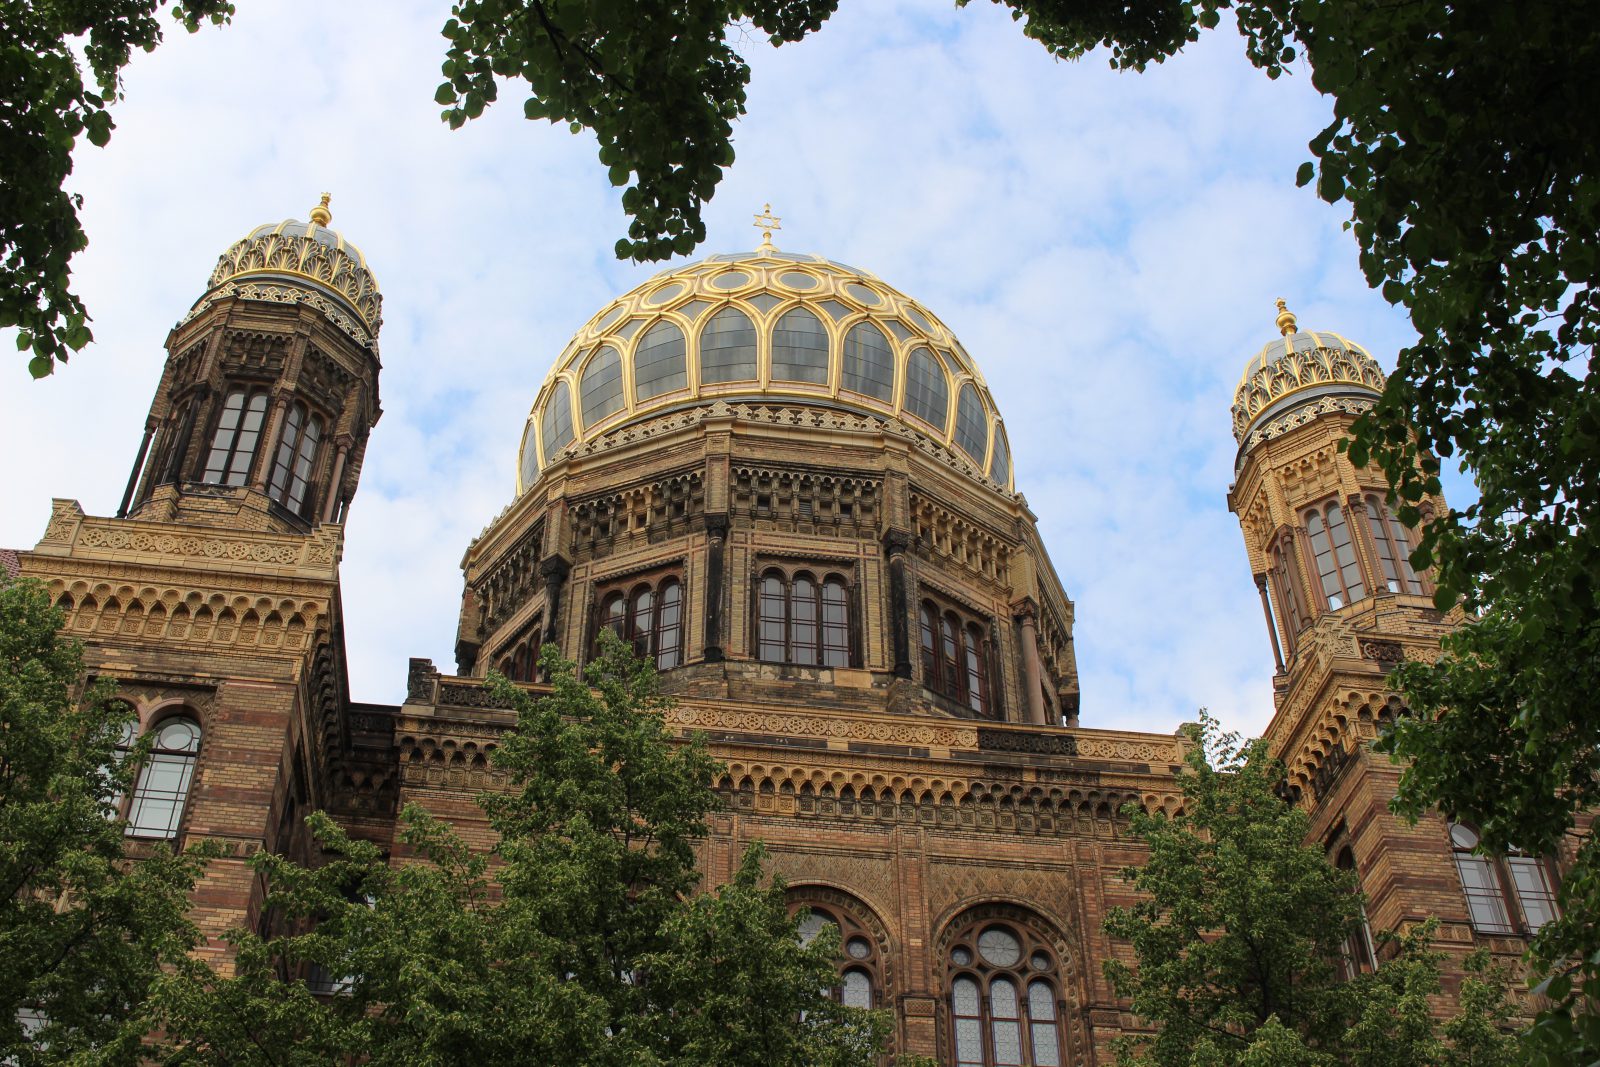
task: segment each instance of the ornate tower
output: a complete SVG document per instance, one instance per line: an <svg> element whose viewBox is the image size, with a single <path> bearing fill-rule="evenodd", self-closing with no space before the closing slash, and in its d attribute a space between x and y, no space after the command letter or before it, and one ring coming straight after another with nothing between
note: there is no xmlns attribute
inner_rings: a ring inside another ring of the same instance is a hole
<svg viewBox="0 0 1600 1067"><path fill-rule="evenodd" d="M325 194L304 223L294 220L260 226L223 253L203 295L169 335L167 360L118 516L297 533L340 519L355 491L368 433L379 417L377 335L381 325L381 295L361 252L330 225L329 197Z"/></svg>
<svg viewBox="0 0 1600 1067"><path fill-rule="evenodd" d="M1436 914L1441 920L1439 947L1465 949L1486 936L1497 951L1520 953L1510 922L1494 930L1476 922L1462 884L1472 873L1452 863L1450 828L1436 816L1408 826L1388 813L1400 769L1369 749L1380 723L1403 710L1384 678L1403 659L1432 660L1453 620L1434 609L1428 575L1415 573L1407 560L1415 538L1386 503L1387 484L1380 469L1356 467L1339 447L1355 419L1374 404L1385 381L1377 363L1362 347L1334 333L1301 330L1281 299L1276 323L1281 334L1248 363L1235 395L1232 426L1240 446L1228 506L1238 517L1266 619L1277 671L1274 683L1276 712L1266 732L1272 750L1287 766L1287 795L1313 812L1312 833L1335 863L1358 870L1375 926L1386 930ZM1350 947L1352 966L1371 961L1371 944ZM1443 508L1443 500L1423 501L1424 519Z"/></svg>
<svg viewBox="0 0 1600 1067"><path fill-rule="evenodd" d="M90 673L117 680L119 694L137 709L139 731L156 734L154 753L123 803L135 849L204 838L222 842L228 855L210 864L196 895L195 920L208 935L259 921L260 887L244 860L262 847L295 854L305 847L303 815L318 807L342 815L358 834L385 815L381 784L391 738L371 715L349 714L339 599L340 520L355 488L368 433L377 418L379 293L359 251L331 229L326 195L309 219L260 227L224 253L205 292L168 336L168 359L121 508L115 518L88 517L76 501L56 500L47 530L34 550L20 555L21 573L45 582L66 616L66 632L83 641Z"/></svg>

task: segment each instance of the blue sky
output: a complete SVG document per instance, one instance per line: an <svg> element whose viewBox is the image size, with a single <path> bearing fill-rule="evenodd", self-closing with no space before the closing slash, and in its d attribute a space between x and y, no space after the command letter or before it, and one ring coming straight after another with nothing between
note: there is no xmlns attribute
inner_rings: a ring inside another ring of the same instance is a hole
<svg viewBox="0 0 1600 1067"><path fill-rule="evenodd" d="M750 37L742 47L754 70L747 116L736 129L737 160L706 213L710 239L697 255L755 247L751 218L769 200L784 222L776 243L864 267L937 311L984 370L1009 431L1017 477L1076 610L1084 725L1169 732L1205 705L1234 728L1259 733L1271 715L1271 651L1235 521L1224 506L1235 452L1228 411L1241 366L1273 336L1274 298L1285 297L1305 328L1336 330L1366 345L1385 365L1412 336L1404 319L1364 286L1342 215L1292 183L1330 109L1302 69L1274 83L1249 66L1231 29L1142 75L1109 72L1103 52L1076 63L1055 62L995 5L853 0L808 41L774 50ZM407 656L427 656L449 669L464 547L511 498L521 423L546 372L572 332L613 296L663 268L618 263L610 249L627 224L589 136L523 120L516 85L483 118L452 134L433 105L447 4L417 0L348 0L340 4L244 2L232 27L182 35L132 62L110 147L80 150L71 186L83 194L91 246L76 262L75 279L95 318L96 343L48 382L30 383L21 359L0 360L0 444L7 452L0 545L29 548L44 531L51 496L77 497L92 514L114 513L164 357L161 345L229 244L259 223L304 215L323 189L333 193L334 226L363 248L385 294L383 409L350 518L343 574L353 696L373 702L401 699ZM1457 479L1445 491L1458 505L1469 490Z"/></svg>

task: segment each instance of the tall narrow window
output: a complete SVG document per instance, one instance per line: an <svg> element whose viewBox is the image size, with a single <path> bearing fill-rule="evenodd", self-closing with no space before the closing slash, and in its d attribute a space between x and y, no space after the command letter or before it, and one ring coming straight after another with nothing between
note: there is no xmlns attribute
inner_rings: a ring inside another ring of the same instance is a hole
<svg viewBox="0 0 1600 1067"><path fill-rule="evenodd" d="M1343 511L1335 501L1307 512L1305 518L1323 594L1328 608L1336 610L1363 598L1366 594Z"/></svg>
<svg viewBox="0 0 1600 1067"><path fill-rule="evenodd" d="M597 592L599 606L595 617L595 636L596 642L601 631L609 629L620 639L631 645L635 656L652 660L659 671L681 666L684 657L683 593L680 579L675 575L668 575L652 581L635 580L623 588L603 588Z"/></svg>
<svg viewBox="0 0 1600 1067"><path fill-rule="evenodd" d="M660 600L660 614L657 628L656 666L660 671L678 666L681 660L682 630L682 595L681 584L674 579L668 579L662 586Z"/></svg>
<svg viewBox="0 0 1600 1067"><path fill-rule="evenodd" d="M906 392L904 406L908 412L942 432L945 428L948 415L948 382L943 366L935 355L928 348L919 348L912 352L908 360Z"/></svg>
<svg viewBox="0 0 1600 1067"><path fill-rule="evenodd" d="M963 385L958 398L955 437L957 445L981 468L987 448L988 431L984 408L975 386L969 382Z"/></svg>
<svg viewBox="0 0 1600 1067"><path fill-rule="evenodd" d="M790 905L791 913L803 907L810 911L799 923L798 931L802 944L808 944L828 927L837 927L839 939L839 984L827 993L845 1006L869 1009L880 1006L882 983L880 970L878 937L874 935L858 912L865 912L864 906L835 891L814 889L792 890Z"/></svg>
<svg viewBox="0 0 1600 1067"><path fill-rule="evenodd" d="M1554 890L1550 879L1548 865L1543 859L1513 852L1504 858L1511 877L1511 883L1528 930L1535 933L1558 915Z"/></svg>
<svg viewBox="0 0 1600 1067"><path fill-rule="evenodd" d="M951 940L945 956L951 1023L950 1039L958 1067L1061 1067L1063 1040L1057 994L1056 960L1053 948L1033 930L1020 923L977 920Z"/></svg>
<svg viewBox="0 0 1600 1067"><path fill-rule="evenodd" d="M580 409L583 424L586 429L623 407L622 369L620 357L616 349L608 345L598 349L585 366L579 384Z"/></svg>
<svg viewBox="0 0 1600 1067"><path fill-rule="evenodd" d="M755 329L749 318L737 308L727 307L713 315L702 330L699 343L701 384L754 380L757 376L757 338Z"/></svg>
<svg viewBox="0 0 1600 1067"><path fill-rule="evenodd" d="M822 384L828 383L828 336L820 318L804 308L794 308L782 316L775 325L772 337L771 376L772 380Z"/></svg>
<svg viewBox="0 0 1600 1067"><path fill-rule="evenodd" d="M191 784L201 738L199 722L186 716L165 719L158 727L149 755L140 769L130 803L127 831L128 836L171 840L178 835Z"/></svg>
<svg viewBox="0 0 1600 1067"><path fill-rule="evenodd" d="M310 502L308 495L313 467L322 434L322 420L317 416L309 413L305 405L297 401L291 404L287 410L269 484L269 494L287 509L297 514L304 514Z"/></svg>
<svg viewBox="0 0 1600 1067"><path fill-rule="evenodd" d="M634 358L634 376L636 400L642 401L682 389L687 385L684 337L680 329L671 322L663 320L651 327L640 340Z"/></svg>
<svg viewBox="0 0 1600 1067"><path fill-rule="evenodd" d="M216 426L203 477L204 482L234 487L244 485L248 479L258 445L267 404L267 394L263 391L232 390L227 396Z"/></svg>
<svg viewBox="0 0 1600 1067"><path fill-rule="evenodd" d="M1003 488L1008 484L1010 477L1010 460L1009 451L1005 435L1000 426L996 425L994 432L993 446L989 467L989 478Z"/></svg>
<svg viewBox="0 0 1600 1067"><path fill-rule="evenodd" d="M1285 537L1272 547L1270 554L1271 562L1271 581L1284 625L1287 649L1292 655L1297 641L1297 636L1308 620L1303 609L1292 541Z"/></svg>
<svg viewBox="0 0 1600 1067"><path fill-rule="evenodd" d="M764 661L828 667L847 667L852 659L850 596L846 579L838 574L824 575L820 582L812 573L804 571L792 574L781 568L771 568L763 573L757 587L757 656Z"/></svg>
<svg viewBox="0 0 1600 1067"><path fill-rule="evenodd" d="M1491 858L1474 852L1480 842L1477 833L1465 825L1452 823L1449 829L1453 853L1474 928L1485 933L1511 934L1514 930L1508 911L1505 890L1495 863Z"/></svg>
<svg viewBox="0 0 1600 1067"><path fill-rule="evenodd" d="M981 715L990 715L989 646L984 625L948 609L941 609L931 601L924 601L919 608L923 685Z"/></svg>
<svg viewBox="0 0 1600 1067"><path fill-rule="evenodd" d="M1369 530L1377 553L1386 586L1390 592L1420 594L1424 591L1422 584L1412 569L1409 560L1411 548L1407 531L1389 511L1384 502L1374 495L1367 495L1364 500L1367 513Z"/></svg>
<svg viewBox="0 0 1600 1067"><path fill-rule="evenodd" d="M557 382L546 405L541 418L541 441L546 462L552 462L557 454L571 443L574 437L569 388L565 380Z"/></svg>
<svg viewBox="0 0 1600 1067"><path fill-rule="evenodd" d="M860 322L850 329L845 339L843 357L843 388L885 401L892 401L895 375L894 358L888 340L876 326L869 322Z"/></svg>
<svg viewBox="0 0 1600 1067"><path fill-rule="evenodd" d="M655 599L653 591L647 586L635 591L630 598L630 616L629 635L632 641L635 655L641 657L648 657L651 653Z"/></svg>
<svg viewBox="0 0 1600 1067"><path fill-rule="evenodd" d="M1342 947L1341 969L1347 979L1375 970L1375 955L1364 903L1360 909L1358 927L1348 935ZM1334 865L1339 869L1354 873L1357 869L1352 849L1347 845L1338 854Z"/></svg>

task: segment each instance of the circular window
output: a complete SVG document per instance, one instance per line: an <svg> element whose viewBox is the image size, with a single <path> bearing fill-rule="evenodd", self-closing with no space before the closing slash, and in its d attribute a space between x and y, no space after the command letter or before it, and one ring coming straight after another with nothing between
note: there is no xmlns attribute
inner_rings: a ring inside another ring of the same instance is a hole
<svg viewBox="0 0 1600 1067"><path fill-rule="evenodd" d="M655 291L646 299L646 303L653 306L658 306L669 302L682 294L686 288L683 283L674 282Z"/></svg>
<svg viewBox="0 0 1600 1067"><path fill-rule="evenodd" d="M882 303L881 297L875 292L867 287L856 284L847 284L845 288L848 294L855 299L870 306L877 306Z"/></svg>
<svg viewBox="0 0 1600 1067"><path fill-rule="evenodd" d="M1450 833L1454 846L1460 849L1469 850L1476 848L1478 844L1478 835L1468 827L1457 824L1451 824Z"/></svg>
<svg viewBox="0 0 1600 1067"><path fill-rule="evenodd" d="M965 946L958 946L951 951L951 961L958 966L966 966L972 962L972 954Z"/></svg>
<svg viewBox="0 0 1600 1067"><path fill-rule="evenodd" d="M1029 964L1031 968L1036 971L1046 971L1050 969L1051 965L1051 961L1049 956L1042 952L1035 952L1030 958Z"/></svg>
<svg viewBox="0 0 1600 1067"><path fill-rule="evenodd" d="M853 959L862 960L868 958L871 954L871 946L867 939L862 937L853 937L846 944L845 951Z"/></svg>
<svg viewBox="0 0 1600 1067"><path fill-rule="evenodd" d="M609 311L596 323L596 330L605 330L615 323L625 312L626 308L620 304Z"/></svg>
<svg viewBox="0 0 1600 1067"><path fill-rule="evenodd" d="M906 306L903 313L922 331L927 334L932 335L937 332L931 322L914 308Z"/></svg>
<svg viewBox="0 0 1600 1067"><path fill-rule="evenodd" d="M815 288L818 284L817 280L808 274L797 272L787 272L779 276L779 282L788 287L796 289L807 290Z"/></svg>
<svg viewBox="0 0 1600 1067"><path fill-rule="evenodd" d="M744 272L732 271L720 275L710 280L710 285L714 288L725 291L736 289L750 282L750 276Z"/></svg>
<svg viewBox="0 0 1600 1067"><path fill-rule="evenodd" d="M989 927L981 933L978 940L978 951L985 961L997 967L1010 967L1021 958L1021 945L1017 938L1009 931L1000 927Z"/></svg>

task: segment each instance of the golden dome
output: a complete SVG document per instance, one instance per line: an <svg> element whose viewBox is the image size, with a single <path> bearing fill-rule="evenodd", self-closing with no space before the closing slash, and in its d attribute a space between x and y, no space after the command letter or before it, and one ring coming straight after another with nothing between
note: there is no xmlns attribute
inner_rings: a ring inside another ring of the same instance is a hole
<svg viewBox="0 0 1600 1067"><path fill-rule="evenodd" d="M1232 410L1234 435L1243 450L1328 410L1356 411L1365 410L1384 388L1384 374L1375 359L1361 346L1334 332L1300 330L1295 317L1280 299L1276 323L1283 336L1267 344L1256 357L1248 362L1236 390Z"/></svg>
<svg viewBox="0 0 1600 1067"><path fill-rule="evenodd" d="M368 346L374 346L381 326L381 293L361 251L338 232L327 227L331 219L328 194L323 194L321 202L310 211L308 223L291 219L259 226L229 248L220 258L209 280L207 292L190 312L191 316L219 297L228 296L284 303L305 302L319 308L340 328Z"/></svg>
<svg viewBox="0 0 1600 1067"><path fill-rule="evenodd" d="M573 337L541 386L525 426L518 470L518 493L532 486L541 471L570 449L586 448L625 426L672 412L715 404L829 408L872 416L924 440L972 476L1009 492L1012 470L1003 427L983 376L950 330L926 308L868 272L816 256L778 251L767 243L755 252L719 255L666 270L604 307Z"/></svg>

